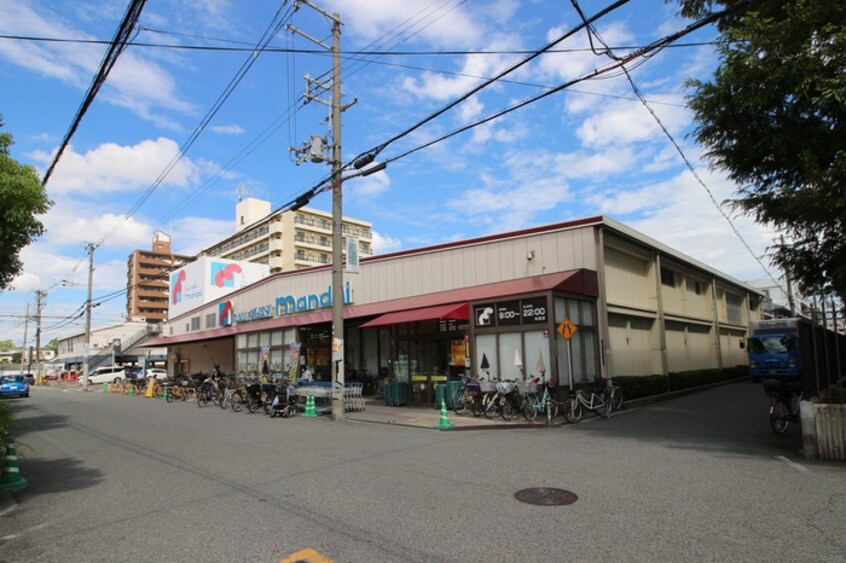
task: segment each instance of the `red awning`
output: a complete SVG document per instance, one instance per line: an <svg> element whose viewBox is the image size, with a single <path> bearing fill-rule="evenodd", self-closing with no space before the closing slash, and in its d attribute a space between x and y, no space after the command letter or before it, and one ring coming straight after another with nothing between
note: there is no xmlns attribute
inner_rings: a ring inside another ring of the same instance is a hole
<svg viewBox="0 0 846 563"><path fill-rule="evenodd" d="M438 319L465 320L469 320L469 306L467 303L457 304L453 304L401 311L384 314L359 326L362 328L371 328L408 322Z"/></svg>

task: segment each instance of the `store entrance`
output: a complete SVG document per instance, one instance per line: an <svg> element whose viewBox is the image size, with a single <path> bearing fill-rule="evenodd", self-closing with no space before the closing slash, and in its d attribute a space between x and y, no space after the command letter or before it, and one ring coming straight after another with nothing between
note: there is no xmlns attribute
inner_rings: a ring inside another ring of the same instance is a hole
<svg viewBox="0 0 846 563"><path fill-rule="evenodd" d="M405 381L407 384L409 404L420 406L435 406L438 399L437 386L446 385L448 381L459 379L464 375L466 341L464 332L452 322L433 321L416 323L418 331L396 335L396 358L394 362L394 374L398 382Z"/></svg>

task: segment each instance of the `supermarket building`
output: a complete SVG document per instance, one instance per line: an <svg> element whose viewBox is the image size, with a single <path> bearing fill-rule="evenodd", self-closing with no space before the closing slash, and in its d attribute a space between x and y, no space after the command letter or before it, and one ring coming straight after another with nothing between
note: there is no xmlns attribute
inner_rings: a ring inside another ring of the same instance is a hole
<svg viewBox="0 0 846 563"><path fill-rule="evenodd" d="M410 404L433 404L436 384L465 376L524 380L543 373L567 386L570 378L577 384L620 375L648 375L739 366L747 362L741 343L751 320L761 319L762 292L666 246L606 216L590 218L361 259L359 272L344 274L344 365L349 379L380 375L408 385ZM223 371L256 378L264 371L291 377L307 365L318 379L331 380L332 265L275 274L168 320L162 337L148 344L168 347L168 364L173 373L209 372L216 363Z"/></svg>

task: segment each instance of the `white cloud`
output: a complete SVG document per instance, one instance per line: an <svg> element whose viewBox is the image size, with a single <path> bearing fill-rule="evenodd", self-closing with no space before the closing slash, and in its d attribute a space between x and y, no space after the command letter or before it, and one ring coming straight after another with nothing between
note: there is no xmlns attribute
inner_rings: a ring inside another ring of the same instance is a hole
<svg viewBox="0 0 846 563"><path fill-rule="evenodd" d="M402 248L402 244L400 240L396 238L381 234L374 230L372 233L372 249L374 255L388 253Z"/></svg>
<svg viewBox="0 0 846 563"><path fill-rule="evenodd" d="M407 37L414 34L416 40L423 40L443 47L469 45L477 42L483 31L477 19L459 5L447 3L436 3L429 0L404 0L400 2L393 0L330 0L328 11L342 13L345 26L353 33L360 36L367 41L380 40L382 46L396 41L397 36ZM392 38L384 39L384 34L390 34Z"/></svg>
<svg viewBox="0 0 846 563"><path fill-rule="evenodd" d="M223 125L211 126L210 129L212 132L225 135L240 135L244 133L245 129L240 126L236 124L230 124L228 125Z"/></svg>
<svg viewBox="0 0 846 563"><path fill-rule="evenodd" d="M172 128L176 127L169 119L156 115L155 111L162 108L179 112L193 112L193 105L183 100L178 93L172 76L160 66L127 50L121 55L108 77L98 97L115 105L130 109L141 117ZM43 43L0 41L0 55L15 64L51 78L57 79L81 90L87 89L92 78L99 69L106 47L101 45L94 45L67 43ZM18 35L25 34L52 37L71 37L85 39L98 39L89 34L63 23L60 17L41 6L37 11L21 2L0 1L0 32Z"/></svg>
<svg viewBox="0 0 846 563"><path fill-rule="evenodd" d="M600 147L608 145L633 143L664 135L650 112L638 101L620 101L605 105L604 109L585 119L576 134L585 145L592 147ZM657 106L651 106L667 129L674 134L690 123L690 115L685 108L665 105ZM653 94L652 98L658 100L679 100L675 97Z"/></svg>
<svg viewBox="0 0 846 563"><path fill-rule="evenodd" d="M230 220L224 220L190 216L173 221L171 234L175 252L182 254L191 255L197 254L203 249L235 233L235 224L234 217Z"/></svg>
<svg viewBox="0 0 846 563"><path fill-rule="evenodd" d="M367 176L354 179L344 184L344 190L349 192L352 197L357 198L368 199L382 195L390 189L391 183L390 178L386 171L380 171Z"/></svg>
<svg viewBox="0 0 846 563"><path fill-rule="evenodd" d="M112 143L105 143L83 154L75 152L72 146L67 147L47 185L49 194L101 194L105 192L118 192L133 191L150 186L178 153L180 148L173 140L162 137L155 140L145 140L133 146L123 146ZM199 179L199 167L184 156L172 169L165 180L164 184L184 187L196 183ZM55 151L49 154L43 151L36 151L30 157L46 165L51 162Z"/></svg>

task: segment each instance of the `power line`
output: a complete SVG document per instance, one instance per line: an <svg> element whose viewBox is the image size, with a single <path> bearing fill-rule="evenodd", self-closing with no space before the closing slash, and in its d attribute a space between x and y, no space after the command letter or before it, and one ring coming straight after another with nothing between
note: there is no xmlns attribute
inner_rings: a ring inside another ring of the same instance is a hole
<svg viewBox="0 0 846 563"><path fill-rule="evenodd" d="M646 99L632 77L628 69L623 65L622 70L633 92L640 102L647 110L678 153L687 168L699 184L706 192L713 205L721 215L728 223L733 232L754 259L761 267L764 272L777 286L781 287L779 283L755 253L745 239L740 233L731 218L717 201L713 193L701 177L680 146ZM591 50L598 56L604 55L617 61L623 60L614 54L612 50L591 25L587 25L587 31ZM593 44L593 35L603 45L604 49L601 53L596 51ZM584 22L585 18L577 0L571 0L574 7Z"/></svg>
<svg viewBox="0 0 846 563"><path fill-rule="evenodd" d="M54 169L84 116L120 55L126 47L130 35L143 9L146 0L132 0L101 64L99 71L95 76L83 101L79 108L70 128L66 134L52 162L48 168L41 184L46 185Z"/></svg>
<svg viewBox="0 0 846 563"><path fill-rule="evenodd" d="M454 56L483 55L526 55L535 52L531 50L452 50L430 51L378 51L357 50L347 51L343 54L355 56ZM178 50L220 52L252 52L256 49L249 47L222 47L129 41L125 45L134 47L147 48L162 48ZM110 42L102 40L70 39L30 36L0 34L0 39L40 42L102 45ZM316 49L297 49L286 47L273 47L269 46L262 50L266 53L291 53L326 56L326 52ZM672 48L687 48L718 45L718 41L703 41L696 42L673 44ZM590 52L591 48L570 48L566 49L550 49L545 53L571 53ZM617 50L634 50L644 47L636 45L620 45L611 48ZM181 35L177 33L156 30L142 26L138 26L138 31L143 31ZM241 44L248 44L245 42L215 38L203 37L204 39Z"/></svg>

